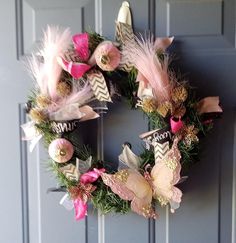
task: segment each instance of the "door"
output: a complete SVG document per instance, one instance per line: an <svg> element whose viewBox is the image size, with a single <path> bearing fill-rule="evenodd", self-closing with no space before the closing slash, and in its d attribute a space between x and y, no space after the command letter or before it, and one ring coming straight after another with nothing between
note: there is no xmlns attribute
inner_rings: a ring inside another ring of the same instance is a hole
<svg viewBox="0 0 236 243"><path fill-rule="evenodd" d="M171 49L178 58L175 63L190 81L192 85L198 87L199 97L214 95L220 95L224 111L223 118L216 122L215 129L202 143L201 160L190 172L187 182L182 184L183 202L179 210L174 214L170 214L168 208L157 208L160 216L157 221L147 220L132 213L124 216L118 215L102 215L91 207L87 219L77 222L73 220L73 212L66 211L59 204L62 193L47 193L47 189L57 184L44 167L47 155L42 145L38 146L32 154L28 153L27 145L20 140L20 131L19 126L25 119L23 104L27 99L27 95L32 83L25 71L21 62L36 45L42 34L42 29L48 24L55 24L71 28L73 33L79 32L89 27L108 37L114 37L114 22L122 2L121 0L38 0L0 0L0 30L1 34L0 45L1 54L0 61L0 98L2 138L1 145L1 166L0 179L2 196L0 203L0 242L9 243L86 243L114 243L118 242L129 243L217 243L235 243L236 193L235 126L236 88L235 15L235 0L220 1L216 0L151 0L147 1L129 0L133 18L135 32L150 30L157 36L175 36L175 41ZM98 145L99 153L108 163L118 164L118 158L123 142L128 141L133 145L134 151L139 152L141 144L137 136L148 128L147 122L140 112L131 109L124 102L109 104L109 111L99 122L93 121L88 123L89 130L94 131L88 142L95 148L98 139L100 146L104 141L104 150ZM104 130L102 134L95 132Z"/></svg>

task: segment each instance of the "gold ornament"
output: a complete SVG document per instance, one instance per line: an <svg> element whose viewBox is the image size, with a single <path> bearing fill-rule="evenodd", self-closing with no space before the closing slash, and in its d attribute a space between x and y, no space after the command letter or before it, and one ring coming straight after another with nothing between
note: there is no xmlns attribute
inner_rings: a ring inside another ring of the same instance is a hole
<svg viewBox="0 0 236 243"><path fill-rule="evenodd" d="M57 88L57 92L60 96L64 97L68 96L71 92L71 85L66 82L62 82L62 81L58 83Z"/></svg>
<svg viewBox="0 0 236 243"><path fill-rule="evenodd" d="M51 103L51 102L50 98L45 95L41 95L43 94L39 95L36 97L36 103L38 107L43 109L48 107Z"/></svg>
<svg viewBox="0 0 236 243"><path fill-rule="evenodd" d="M187 97L188 97L188 93L185 87L183 86L179 86L175 88L174 88L172 92L172 100L176 103L184 103L182 102L186 101Z"/></svg>
<svg viewBox="0 0 236 243"><path fill-rule="evenodd" d="M29 116L30 114L31 119L35 121L37 123L41 123L46 121L47 119L47 117L45 113L44 113L42 109L36 108L32 108L30 111Z"/></svg>
<svg viewBox="0 0 236 243"><path fill-rule="evenodd" d="M155 100L152 98L147 98L143 100L142 103L142 108L144 112L149 113L154 112L156 110L157 106Z"/></svg>
<svg viewBox="0 0 236 243"><path fill-rule="evenodd" d="M166 102L160 104L157 109L156 111L163 117L166 117L169 111L172 112L172 104L170 102L166 101Z"/></svg>

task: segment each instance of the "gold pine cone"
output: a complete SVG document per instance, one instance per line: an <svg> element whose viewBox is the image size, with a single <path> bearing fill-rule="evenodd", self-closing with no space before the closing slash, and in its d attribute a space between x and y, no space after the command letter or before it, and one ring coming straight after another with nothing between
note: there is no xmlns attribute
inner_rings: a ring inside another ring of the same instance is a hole
<svg viewBox="0 0 236 243"><path fill-rule="evenodd" d="M30 114L31 119L35 121L37 123L41 123L46 121L47 119L47 118L46 114L43 112L44 111L38 108L32 108L30 111L29 116Z"/></svg>
<svg viewBox="0 0 236 243"><path fill-rule="evenodd" d="M147 98L143 100L142 104L142 108L144 112L149 113L150 113L155 111L157 107L155 100L152 98Z"/></svg>
<svg viewBox="0 0 236 243"><path fill-rule="evenodd" d="M36 97L36 103L38 107L43 109L48 107L51 103L51 102L50 98L45 95L40 95Z"/></svg>
<svg viewBox="0 0 236 243"><path fill-rule="evenodd" d="M58 83L57 87L57 91L58 95L63 96L61 97L65 97L68 96L71 92L71 85L66 82L65 82L62 81Z"/></svg>
<svg viewBox="0 0 236 243"><path fill-rule="evenodd" d="M163 117L166 117L169 111L172 112L172 104L170 102L166 101L166 102L161 103L158 107L156 111Z"/></svg>
<svg viewBox="0 0 236 243"><path fill-rule="evenodd" d="M174 88L172 92L172 100L176 103L181 103L185 101L186 101L187 97L188 97L188 93L185 87L183 86L179 86L175 88Z"/></svg>

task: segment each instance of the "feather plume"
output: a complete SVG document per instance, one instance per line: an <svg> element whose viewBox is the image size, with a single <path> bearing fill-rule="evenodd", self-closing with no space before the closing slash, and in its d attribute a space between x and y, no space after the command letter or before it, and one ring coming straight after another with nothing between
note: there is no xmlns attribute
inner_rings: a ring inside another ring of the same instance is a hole
<svg viewBox="0 0 236 243"><path fill-rule="evenodd" d="M80 106L84 105L86 103L92 99L93 95L93 93L91 87L88 83L87 83L80 87L74 87L72 93L68 96L65 98L59 99L51 104L52 105L48 107L48 110L49 116L54 112L58 111L59 109L63 109L69 105L78 103L77 104Z"/></svg>
<svg viewBox="0 0 236 243"><path fill-rule="evenodd" d="M63 30L58 27L52 27L48 26L46 32L44 32L43 49L38 53L42 56L43 60L43 69L41 70L43 73L43 83L47 83L47 87L48 93L52 100L55 100L57 96L56 93L56 89L62 70L61 66L58 64L57 59L58 56L62 56L65 51L69 48L70 40L71 42L71 37L69 29L67 29Z"/></svg>
<svg viewBox="0 0 236 243"><path fill-rule="evenodd" d="M133 43L128 43L124 46L123 55L130 57L131 61L138 70L145 78L145 80L149 83L153 90L153 92L158 102L162 102L165 101L170 100L171 87L169 78L167 70L168 68L168 61L166 57L163 63L160 62L157 56L154 42L152 36L145 39L141 37L140 41L136 36L136 45L133 45Z"/></svg>
<svg viewBox="0 0 236 243"><path fill-rule="evenodd" d="M74 89L70 95L70 96L67 97L64 102L66 103L64 104L80 103L78 104L82 105L89 101L93 96L93 92L90 85L87 82L83 87L76 91L76 89Z"/></svg>
<svg viewBox="0 0 236 243"><path fill-rule="evenodd" d="M36 81L37 82L40 93L46 96L47 94L47 80L45 80L44 75L43 68L43 64L40 60L40 57L34 54L33 53L31 57L27 59L26 64L27 69L30 74Z"/></svg>

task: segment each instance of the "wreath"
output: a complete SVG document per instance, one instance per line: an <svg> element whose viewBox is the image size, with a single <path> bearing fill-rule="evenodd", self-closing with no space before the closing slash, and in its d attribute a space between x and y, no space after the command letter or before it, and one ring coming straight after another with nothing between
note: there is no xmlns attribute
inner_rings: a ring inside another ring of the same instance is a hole
<svg viewBox="0 0 236 243"><path fill-rule="evenodd" d="M87 204L90 200L93 205L104 213L114 212L119 213L126 213L131 210L147 218L157 218L155 203L159 203L162 207L169 204L172 213L178 208L183 194L177 185L186 179L186 174L192 162L196 161L199 149L199 140L209 132L213 125L213 119L219 116L222 112L219 102L219 97L209 97L199 100L195 97L195 91L186 80L177 75L170 63L170 55L166 50L174 38L154 38L150 35L145 37L135 35L132 28L131 17L128 3L124 2L120 10L116 24L116 41L108 40L96 33L86 32L71 36L69 29L62 30L58 27L48 27L44 34L42 45L37 52L29 58L27 65L36 83L25 108L31 120L22 126L25 134L24 139L30 141L30 152L42 137L50 157L49 165L58 180L59 186L55 191L64 191L65 195L60 202L68 209L74 209L76 220L84 218L87 211ZM122 165L117 171L109 170L105 162L96 160L89 148L79 143L75 132L79 128L81 123L98 117L106 109L105 102L111 102L116 96L125 96L130 103L132 108L141 110L149 120L150 130L138 136L143 140L144 146L143 152L139 155L133 154L130 143L124 143L119 159Z"/></svg>

